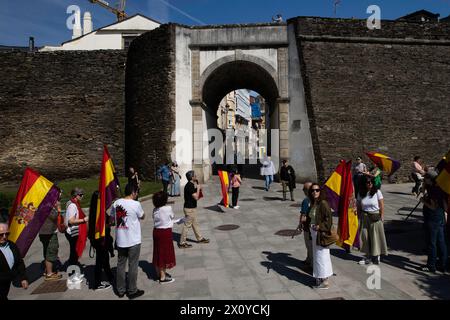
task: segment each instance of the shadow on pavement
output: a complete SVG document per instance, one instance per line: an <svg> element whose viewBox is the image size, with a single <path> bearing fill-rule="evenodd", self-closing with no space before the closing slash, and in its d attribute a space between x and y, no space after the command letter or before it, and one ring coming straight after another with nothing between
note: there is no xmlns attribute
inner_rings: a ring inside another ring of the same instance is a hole
<svg viewBox="0 0 450 320"><path fill-rule="evenodd" d="M149 261L144 260L140 260L139 262L139 266L146 275L149 280L152 280L157 281L158 278L156 274L155 269L152 263L147 262Z"/></svg>
<svg viewBox="0 0 450 320"><path fill-rule="evenodd" d="M208 209L207 210L216 212L221 213L225 213L220 206L216 204L216 205L211 206L207 207L204 207L204 209Z"/></svg>
<svg viewBox="0 0 450 320"><path fill-rule="evenodd" d="M41 263L33 263L26 267L26 273L28 280L29 284L31 284L39 279L43 277L44 269L43 264ZM20 283L17 281L18 286L20 286ZM16 284L15 282L14 286Z"/></svg>
<svg viewBox="0 0 450 320"><path fill-rule="evenodd" d="M395 191L388 191L386 192L392 194L407 195L413 197L412 193L399 192Z"/></svg>
<svg viewBox="0 0 450 320"><path fill-rule="evenodd" d="M353 261L357 262L361 260L361 257L356 256L350 253L347 253L344 249L330 248L330 253L331 255L336 257L342 259L342 260Z"/></svg>
<svg viewBox="0 0 450 320"><path fill-rule="evenodd" d="M265 187L256 186L252 186L253 189L261 190L265 190Z"/></svg>
<svg viewBox="0 0 450 320"><path fill-rule="evenodd" d="M307 286L312 286L315 282L314 278L309 274L305 274L313 271L309 268L299 260L290 256L290 254L286 253L274 253L266 251L261 252L266 255L269 261L262 261L261 265L267 268L267 274L272 270L283 276L287 277L289 280L293 280ZM302 272L292 269L292 267L302 270Z"/></svg>
<svg viewBox="0 0 450 320"><path fill-rule="evenodd" d="M275 201L280 200L280 201L284 199L280 197L268 197L264 196L263 199L266 201Z"/></svg>

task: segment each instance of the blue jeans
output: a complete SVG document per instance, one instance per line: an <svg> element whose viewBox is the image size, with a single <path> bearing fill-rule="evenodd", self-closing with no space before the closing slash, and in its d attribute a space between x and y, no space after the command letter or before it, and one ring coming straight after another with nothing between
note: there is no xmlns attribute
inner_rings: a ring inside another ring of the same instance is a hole
<svg viewBox="0 0 450 320"><path fill-rule="evenodd" d="M269 190L270 186L270 185L273 181L273 176L271 175L265 175L265 189L268 190Z"/></svg>
<svg viewBox="0 0 450 320"><path fill-rule="evenodd" d="M447 259L448 257L444 231L445 227L445 221L444 214L442 209L436 209L430 216L427 225L428 233L429 237L428 248L428 257L427 266L432 270L436 270L436 264L438 251L439 249L440 261L444 270L448 269L447 268Z"/></svg>

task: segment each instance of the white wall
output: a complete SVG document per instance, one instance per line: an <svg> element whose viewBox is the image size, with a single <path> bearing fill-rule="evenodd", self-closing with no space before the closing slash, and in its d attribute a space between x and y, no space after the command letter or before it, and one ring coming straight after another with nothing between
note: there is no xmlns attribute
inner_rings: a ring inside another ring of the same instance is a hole
<svg viewBox="0 0 450 320"><path fill-rule="evenodd" d="M176 27L176 39L175 43L176 49L176 108L176 126L178 133L176 146L174 151L175 159L180 167L180 172L182 176L181 185L185 185L187 182L185 175L186 172L192 169L192 134L193 130L192 125L192 108L189 102L192 98L191 83L191 56L189 47L190 39L189 34L185 33L185 28Z"/></svg>

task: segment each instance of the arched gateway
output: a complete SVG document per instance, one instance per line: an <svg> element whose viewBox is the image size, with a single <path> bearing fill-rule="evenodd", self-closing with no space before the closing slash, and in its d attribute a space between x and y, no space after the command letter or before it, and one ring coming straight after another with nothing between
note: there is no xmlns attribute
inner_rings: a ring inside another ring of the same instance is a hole
<svg viewBox="0 0 450 320"><path fill-rule="evenodd" d="M305 106L298 53L293 30L282 24L188 27L176 25L165 26L136 39L130 49L127 65L126 122L127 128L126 132L127 163L152 171L165 159L171 158L179 163L183 173L193 168L202 182L211 176L211 155L210 142L215 141L207 131L216 128L218 104L229 91L246 88L258 92L266 101L270 115L270 124L267 131L268 151L274 160L289 159L297 171L298 179L316 178L316 170L307 114ZM158 67L167 71L156 76L152 71L152 57L156 55L168 54L167 65ZM160 88L160 106L149 105L151 100L154 105L155 97L149 97L148 91L155 92L154 87ZM149 145L144 137L158 134L161 138L161 145ZM152 151L140 157L134 155L141 154L143 149ZM146 123L142 123L142 117L149 119ZM159 50L155 43L161 44Z"/></svg>

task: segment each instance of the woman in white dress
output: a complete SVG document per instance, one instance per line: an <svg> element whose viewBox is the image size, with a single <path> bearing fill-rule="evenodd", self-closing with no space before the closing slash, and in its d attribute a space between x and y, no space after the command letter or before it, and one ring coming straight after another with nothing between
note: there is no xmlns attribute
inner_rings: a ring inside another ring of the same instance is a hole
<svg viewBox="0 0 450 320"><path fill-rule="evenodd" d="M322 194L320 187L317 183L313 183L308 192L309 198L311 203L308 215L310 219L310 227L312 240L313 258L313 276L316 280L315 288L320 289L329 289L329 283L328 278L333 275L330 252L330 248L320 246L318 234L323 232L330 234L332 226L332 213L328 203L325 199L325 195Z"/></svg>

